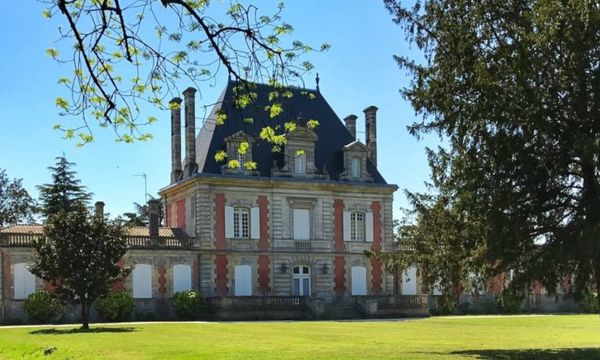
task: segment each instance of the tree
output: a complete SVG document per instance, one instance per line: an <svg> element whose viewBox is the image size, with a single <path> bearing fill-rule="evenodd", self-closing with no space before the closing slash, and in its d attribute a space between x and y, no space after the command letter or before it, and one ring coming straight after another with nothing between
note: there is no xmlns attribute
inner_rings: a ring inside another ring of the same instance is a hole
<svg viewBox="0 0 600 360"><path fill-rule="evenodd" d="M313 51L326 50L329 46L325 44L318 50L297 40L284 43L283 39L293 33L293 27L280 19L284 4L279 2L273 15L260 15L256 6L233 0L215 3L208 0L150 0L130 1L108 0L47 0L43 15L48 18L60 17L60 39L67 44L67 55L63 57L55 47L47 49L48 55L60 62L72 65L73 73L59 79L59 83L65 85L72 98L58 97L55 102L63 115L73 115L84 118L80 126L68 127L58 124L54 128L64 131L65 138L78 138L80 145L93 141L93 123L114 129L118 141L131 142L150 139L151 134L142 129L157 120L153 116L140 120L140 102L149 102L161 109L176 105L167 103L168 99L179 94L177 80L184 78L196 84L213 81L221 70L225 70L229 77L240 84L237 96L240 104L247 105L252 103L255 94L251 87L251 82L268 82L274 85L285 85L312 69L310 62L300 60L303 54Z"/></svg>
<svg viewBox="0 0 600 360"><path fill-rule="evenodd" d="M112 283L124 279L130 272L130 268L123 268L118 265L119 260L125 255L127 248L124 228L118 220L111 221L92 213L84 207L77 207L68 212L62 211L52 215L44 227L44 237L34 242L34 250L33 265L29 268L32 273L50 283L55 287L55 293L65 301L78 301L81 307L82 329L89 329L89 314L91 306L95 299L109 292Z"/></svg>
<svg viewBox="0 0 600 360"><path fill-rule="evenodd" d="M0 169L0 228L12 224L24 221L32 221L32 216L35 209L35 201L31 198L26 189L23 188L22 183L22 179L16 179L10 180L5 170Z"/></svg>
<svg viewBox="0 0 600 360"><path fill-rule="evenodd" d="M441 137L444 145L429 152L433 191L444 203L430 202L428 211L436 211L435 217L450 216L441 223L456 222L450 228L437 228L426 218L419 219L416 236L428 236L426 230L456 242L451 256L472 256L484 260L491 275L512 271L511 287L523 289L537 279L551 292L566 278L572 279L574 295L580 295L592 287L600 289L600 155L600 7L597 1L551 1L529 0L471 2L456 0L438 0L418 1L410 8L395 0L384 0L385 4L412 43L421 51L425 61L396 56L398 63L413 79L401 92L422 119L409 126L409 131L417 136L433 133ZM440 259L448 249L443 246L429 248L431 259ZM458 231L463 227L476 229L475 235ZM428 278L429 286L435 278Z"/></svg>
<svg viewBox="0 0 600 360"><path fill-rule="evenodd" d="M64 155L56 158L56 165L48 168L52 173L52 183L42 185L37 187L40 193L40 202L41 204L40 211L47 219L53 215L62 212L68 213L75 210L86 207L91 199L91 194L87 192L85 187L81 185L81 181L75 177L76 172L70 169L76 164L68 161Z"/></svg>

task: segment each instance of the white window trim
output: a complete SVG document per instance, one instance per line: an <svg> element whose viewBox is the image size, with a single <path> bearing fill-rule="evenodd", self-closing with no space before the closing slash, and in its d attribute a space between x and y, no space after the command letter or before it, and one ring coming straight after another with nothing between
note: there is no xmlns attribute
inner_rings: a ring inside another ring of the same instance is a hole
<svg viewBox="0 0 600 360"><path fill-rule="evenodd" d="M238 239L250 239L250 209L245 207L234 207L233 212L233 238Z"/></svg>

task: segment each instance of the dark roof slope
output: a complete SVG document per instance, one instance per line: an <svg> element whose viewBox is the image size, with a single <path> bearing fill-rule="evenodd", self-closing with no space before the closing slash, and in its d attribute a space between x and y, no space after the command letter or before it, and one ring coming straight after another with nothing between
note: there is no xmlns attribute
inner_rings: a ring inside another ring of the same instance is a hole
<svg viewBox="0 0 600 360"><path fill-rule="evenodd" d="M269 105L269 93L276 90L272 87L264 84L254 84L257 97L254 103L241 110L233 104L235 82L230 80L219 101L220 105L216 105L211 114L204 124L197 138L197 159L199 166L199 172L205 173L220 174L223 163L219 163L215 160L214 156L218 150L225 150L225 143L224 139L241 130L256 140L253 146L253 159L257 164L260 176L270 177L273 160L277 161L279 166L283 165L283 154L279 152L273 153L271 144L259 139L260 131L266 126L283 128L284 123L301 119L305 121L312 119L318 120L319 124L314 130L318 137L315 147L315 164L318 170L322 171L325 164L331 180L339 180L339 175L343 170L343 147L355 140L319 91L293 87L287 88L292 94L291 98L279 97L274 101L282 104L283 110L279 116L270 119L265 107ZM379 184L387 184L383 178L372 163L368 160L367 169L373 178L373 182ZM215 126L216 113L220 111L225 113L227 117L224 124ZM253 122L243 122L247 118L252 118Z"/></svg>

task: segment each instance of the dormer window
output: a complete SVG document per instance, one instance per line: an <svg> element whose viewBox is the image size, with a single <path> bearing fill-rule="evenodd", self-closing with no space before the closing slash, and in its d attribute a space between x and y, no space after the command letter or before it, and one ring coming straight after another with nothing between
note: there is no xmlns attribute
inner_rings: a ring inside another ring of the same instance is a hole
<svg viewBox="0 0 600 360"><path fill-rule="evenodd" d="M243 132L242 130L225 139L227 150L223 160L225 163L222 168L223 173L234 173L239 174L252 175L258 173L247 166L249 163L253 162L253 157L252 150L254 139Z"/></svg>
<svg viewBox="0 0 600 360"><path fill-rule="evenodd" d="M295 174L306 174L307 171L306 154L304 151L300 151L295 154L294 164Z"/></svg>
<svg viewBox="0 0 600 360"><path fill-rule="evenodd" d="M367 150L364 144L363 144L358 140L356 140L344 146L343 150L344 154L343 158L344 160L344 170L340 175L340 179L350 181L361 181L365 182L372 181L372 178L367 171Z"/></svg>
<svg viewBox="0 0 600 360"><path fill-rule="evenodd" d="M355 178L360 178L361 176L361 159L358 157L352 157L351 162L351 176Z"/></svg>

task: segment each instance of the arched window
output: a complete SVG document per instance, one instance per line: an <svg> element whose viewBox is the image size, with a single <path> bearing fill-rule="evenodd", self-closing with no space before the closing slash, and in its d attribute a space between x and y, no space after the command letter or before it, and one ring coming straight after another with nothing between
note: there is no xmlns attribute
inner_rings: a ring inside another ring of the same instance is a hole
<svg viewBox="0 0 600 360"><path fill-rule="evenodd" d="M350 215L350 221L351 241L365 241L365 214L362 212L352 212Z"/></svg>
<svg viewBox="0 0 600 360"><path fill-rule="evenodd" d="M310 271L310 267L306 266L295 266L293 269L293 296L311 296L311 286Z"/></svg>

